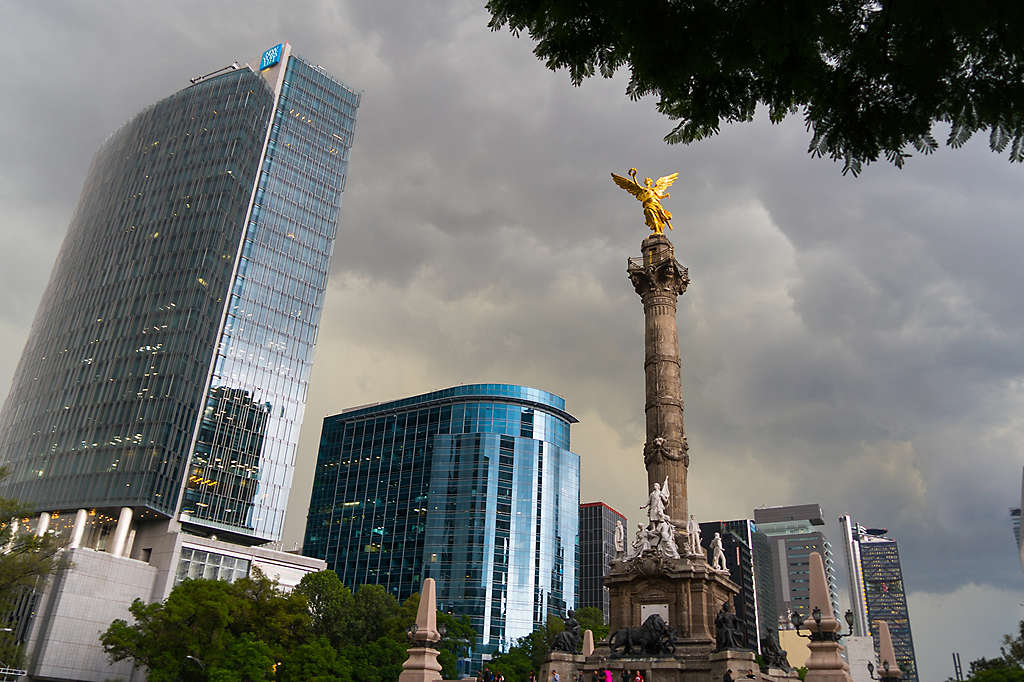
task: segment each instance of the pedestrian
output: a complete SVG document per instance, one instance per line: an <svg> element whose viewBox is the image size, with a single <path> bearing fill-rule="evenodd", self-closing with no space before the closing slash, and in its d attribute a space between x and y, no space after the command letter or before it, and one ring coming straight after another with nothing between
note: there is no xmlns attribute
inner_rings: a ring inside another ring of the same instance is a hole
<svg viewBox="0 0 1024 682"><path fill-rule="evenodd" d="M552 682L558 682L561 680L557 671L553 671L551 677Z"/></svg>
<svg viewBox="0 0 1024 682"><path fill-rule="evenodd" d="M728 669L724 675L723 678L722 682L735 682L733 677L732 674L732 670Z"/></svg>
<svg viewBox="0 0 1024 682"><path fill-rule="evenodd" d="M529 674L528 681L531 682L537 682L537 679L536 674L532 669Z"/></svg>

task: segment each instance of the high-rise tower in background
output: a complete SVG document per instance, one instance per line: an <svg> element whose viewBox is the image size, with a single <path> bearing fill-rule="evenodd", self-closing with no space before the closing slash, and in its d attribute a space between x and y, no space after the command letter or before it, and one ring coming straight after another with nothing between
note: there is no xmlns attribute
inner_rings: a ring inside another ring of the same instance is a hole
<svg viewBox="0 0 1024 682"><path fill-rule="evenodd" d="M542 390L509 384L473 384L449 388L398 400L355 408L325 418L305 534L304 555L325 559L346 585L380 584L401 601L420 590L425 577L436 579L438 609L469 616L479 639L473 651L477 661L506 648L554 615L562 616L576 605L580 471L578 455L570 451L570 424L578 421L565 411L565 399Z"/></svg>
<svg viewBox="0 0 1024 682"><path fill-rule="evenodd" d="M918 678L915 655L897 542L886 535L886 529L868 528L856 523L848 514L839 517L844 533L844 547L851 578L851 601L854 614L854 635L872 635L877 653L879 644L877 621L884 619L889 625L897 661L906 672L906 679L917 682Z"/></svg>
<svg viewBox="0 0 1024 682"><path fill-rule="evenodd" d="M627 521L626 517L602 502L580 504L579 529L579 555L580 553L578 607L594 607L602 610L606 623L609 615L609 593L604 584L612 560L615 556L614 537L616 522L622 522L624 533L628 534Z"/></svg>
<svg viewBox="0 0 1024 682"><path fill-rule="evenodd" d="M775 567L775 587L777 607L780 615L785 615L787 610L799 612L805 619L811 616L811 606L809 602L809 557L811 552L819 551L823 560L834 614L840 612L838 604L838 592L831 544L820 530L825 524L820 505L816 504L760 508L753 511L756 527L769 538Z"/></svg>
<svg viewBox="0 0 1024 682"><path fill-rule="evenodd" d="M18 498L39 512L38 529L69 534L68 563L38 598L47 616L18 623L19 637L27 644L33 679L108 679L131 671L110 665L95 636L115 618L126 618L132 599L162 600L177 581L190 577L238 578L255 566L288 585L323 563L255 546L280 539L289 492L360 95L281 42L247 67L236 63L192 80L191 85L142 111L107 139L95 156L0 415L0 461L12 474L0 486L0 496ZM95 584L97 574L107 580L101 590Z"/></svg>
<svg viewBox="0 0 1024 682"><path fill-rule="evenodd" d="M0 416L0 461L12 470L0 494L21 499L42 513L93 509L124 520L123 508L142 518L177 518L195 529L253 543L280 539L291 478L360 95L305 59L295 56L286 42L266 51L257 65L225 67L143 111L115 132L97 152Z"/></svg>
<svg viewBox="0 0 1024 682"><path fill-rule="evenodd" d="M728 521L712 521L699 524L702 537L702 544L707 551L715 532L721 536L731 579L741 588L734 600L735 613L744 625L745 645L756 653L760 653L760 641L769 628L778 629L778 614L775 601L774 570L769 539L750 518Z"/></svg>

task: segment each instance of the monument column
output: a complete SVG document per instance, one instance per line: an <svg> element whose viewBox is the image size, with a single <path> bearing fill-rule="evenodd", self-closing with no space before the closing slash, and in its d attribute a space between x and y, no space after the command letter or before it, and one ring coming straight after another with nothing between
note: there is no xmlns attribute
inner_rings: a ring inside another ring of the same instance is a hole
<svg viewBox="0 0 1024 682"><path fill-rule="evenodd" d="M667 477L669 484L671 516L678 527L684 527L688 518L686 481L689 459L684 427L680 361L676 317L678 296L685 292L689 282L688 271L675 259L673 245L665 235L654 233L642 241L642 258L629 258L626 273L643 302L645 319L646 441L644 447L644 460L648 475L648 490L656 483L662 484Z"/></svg>

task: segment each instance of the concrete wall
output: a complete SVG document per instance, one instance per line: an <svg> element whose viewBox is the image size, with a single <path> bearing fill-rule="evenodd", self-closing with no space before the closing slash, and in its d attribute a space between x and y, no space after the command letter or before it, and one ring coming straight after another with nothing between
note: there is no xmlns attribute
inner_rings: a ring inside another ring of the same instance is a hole
<svg viewBox="0 0 1024 682"><path fill-rule="evenodd" d="M43 592L26 649L31 652L29 670L34 680L75 680L102 682L109 680L130 680L132 672L131 663L110 664L99 642L99 636L117 618L130 619L128 608L135 598L149 599L157 569L143 562L85 548L67 549L64 556L72 563L69 567L62 568L50 578Z"/></svg>

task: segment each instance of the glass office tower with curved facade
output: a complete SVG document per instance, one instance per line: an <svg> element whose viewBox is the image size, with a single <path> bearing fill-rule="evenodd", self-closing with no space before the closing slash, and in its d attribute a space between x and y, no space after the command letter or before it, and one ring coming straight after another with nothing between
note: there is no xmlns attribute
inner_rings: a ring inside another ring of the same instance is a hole
<svg viewBox="0 0 1024 682"><path fill-rule="evenodd" d="M0 460L12 473L0 486L0 495L15 497L62 520L88 509L90 525L127 519L177 518L189 527L247 543L280 540L316 338L360 95L281 43L265 52L257 65L225 67L148 108L111 135L96 154L0 416Z"/></svg>
<svg viewBox="0 0 1024 682"><path fill-rule="evenodd" d="M474 653L477 659L505 649L553 615L564 616L576 603L578 554L579 456L570 451L569 426L575 422L561 397L541 390L509 384L476 384L450 388L400 400L350 409L325 419L302 553L324 559L349 587L379 583L401 600L420 590L425 577L436 579L438 608L469 616L479 638Z"/></svg>

